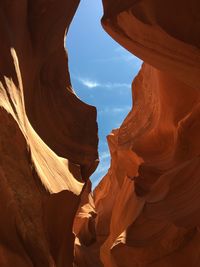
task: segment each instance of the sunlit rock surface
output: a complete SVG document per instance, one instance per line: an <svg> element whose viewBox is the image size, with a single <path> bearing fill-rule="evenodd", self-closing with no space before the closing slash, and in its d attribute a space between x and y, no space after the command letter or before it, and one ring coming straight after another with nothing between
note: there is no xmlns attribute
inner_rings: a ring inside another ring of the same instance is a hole
<svg viewBox="0 0 200 267"><path fill-rule="evenodd" d="M0 57L0 152L0 211L1 215L0 226L0 267L73 267L74 235L72 231L73 220L79 205L81 193L85 182L94 170L97 164L97 136L96 113L95 108L82 103L76 96L71 86L67 63L67 57L64 47L64 36L79 4L78 0L44 1L40 0L31 1L27 0L13 1L1 0L0 5Z"/></svg>
<svg viewBox="0 0 200 267"><path fill-rule="evenodd" d="M1 0L0 5L0 123L0 210L1 214L0 227L0 266L5 267L145 267L200 267L200 236L199 232L200 216L200 103L200 4L198 0L185 1L135 0L103 0L104 14L102 21L103 27L116 41L145 62L132 84L133 98L133 107L120 128L113 131L108 137L111 156L111 166L107 173L92 194L89 177L97 166L97 129L95 108L87 105L77 98L71 86L63 39L78 6L79 0L35 1L25 0L15 1Z"/></svg>
<svg viewBox="0 0 200 267"><path fill-rule="evenodd" d="M104 14L102 21L103 27L116 41L145 62L132 84L133 102L133 107L120 128L112 132L108 137L108 141L111 154L111 165L109 171L94 191L93 200L89 197L88 203L83 203L81 212L77 215L80 227L76 227L77 241L75 246L77 267L92 267L96 266L115 267L196 267L200 266L200 235L199 231L200 215L200 89L200 2L196 0L189 1L129 0L103 0Z"/></svg>

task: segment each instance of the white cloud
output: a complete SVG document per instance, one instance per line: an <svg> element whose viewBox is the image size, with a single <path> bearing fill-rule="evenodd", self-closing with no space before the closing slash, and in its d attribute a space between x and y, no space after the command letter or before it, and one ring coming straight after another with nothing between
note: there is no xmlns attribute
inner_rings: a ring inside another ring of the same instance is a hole
<svg viewBox="0 0 200 267"><path fill-rule="evenodd" d="M105 83L107 84L103 84L100 86L107 88L125 88L125 87L129 88L132 86L130 84L126 83Z"/></svg>
<svg viewBox="0 0 200 267"><path fill-rule="evenodd" d="M127 108L126 107L124 108L118 107L120 108L114 108L113 107L112 112L116 113L120 113L125 111Z"/></svg>
<svg viewBox="0 0 200 267"><path fill-rule="evenodd" d="M113 113L116 114L126 112L126 113L131 110L131 106L126 105L128 106L112 107L114 108L108 107L107 107L101 110L99 110L99 114Z"/></svg>
<svg viewBox="0 0 200 267"><path fill-rule="evenodd" d="M108 150L104 150L106 151L101 151L99 152L100 162L97 169L91 177L91 178L93 182L93 188L94 188L106 173L107 173L110 166L110 154Z"/></svg>
<svg viewBox="0 0 200 267"><path fill-rule="evenodd" d="M100 154L100 160L105 160L110 158L110 153L108 152L104 152L106 151L98 153Z"/></svg>
<svg viewBox="0 0 200 267"><path fill-rule="evenodd" d="M84 78L80 77L76 79L84 86L90 89L96 88L99 87L110 89L117 88L131 88L131 84L125 83L113 83L109 82L105 83L101 83L97 81L87 78Z"/></svg>
<svg viewBox="0 0 200 267"><path fill-rule="evenodd" d="M101 85L97 82L92 80L85 78L87 79L83 78L78 78L79 82L80 82L85 86L91 89L94 88L98 87Z"/></svg>

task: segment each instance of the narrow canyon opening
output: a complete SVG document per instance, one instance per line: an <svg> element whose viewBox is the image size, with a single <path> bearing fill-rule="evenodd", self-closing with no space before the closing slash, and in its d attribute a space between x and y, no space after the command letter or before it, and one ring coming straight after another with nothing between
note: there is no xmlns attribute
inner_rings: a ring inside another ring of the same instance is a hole
<svg viewBox="0 0 200 267"><path fill-rule="evenodd" d="M200 1L116 0L102 0L104 11L100 0L20 1L1 0L0 5L0 57L0 212L1 216L0 229L0 267L139 267L200 267L200 233L199 228L200 216L200 138L200 92L199 88L200 66ZM98 163L97 146L98 142L96 116L96 111L93 106L97 107L99 131L99 151L101 163L92 177L93 187L102 179L92 193L90 177ZM69 71L63 36L71 23L66 45L69 56L70 71ZM107 171L110 161L106 137L113 129L117 129L107 138L111 154L111 168ZM137 73L142 62L127 52L119 44L144 61L141 70ZM100 23L103 14L102 24L107 34L103 30ZM76 93L74 93L70 80L70 76ZM132 108L132 94L134 99Z"/></svg>
<svg viewBox="0 0 200 267"><path fill-rule="evenodd" d="M94 189L96 186L109 169L110 163L110 155L107 143L106 136L114 129L119 128L128 113L132 107L132 99L131 84L133 79L140 69L142 61L126 50L111 38L104 30L101 25L101 18L103 14L102 2L99 0L95 1L91 0L86 0L81 2L70 26L68 34L65 43L68 53L71 81L75 92L80 99L86 103L96 107L97 113L99 144L98 149L100 161L98 167L91 177L92 185Z"/></svg>

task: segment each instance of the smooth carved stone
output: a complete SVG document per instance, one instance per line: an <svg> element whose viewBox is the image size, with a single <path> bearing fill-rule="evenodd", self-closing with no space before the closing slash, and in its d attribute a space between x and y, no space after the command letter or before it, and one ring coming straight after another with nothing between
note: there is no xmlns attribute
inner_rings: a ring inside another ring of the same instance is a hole
<svg viewBox="0 0 200 267"><path fill-rule="evenodd" d="M64 37L80 1L44 1L40 0L32 1L26 0L14 1L2 0L0 4L0 34L1 38L0 47L1 60L0 65L0 170L0 208L1 212L0 233L0 266L5 267L73 267L75 237L72 230L74 218L79 206L80 196L85 182L96 168L98 160L97 146L98 140L97 134L96 109L80 101L75 94L71 86L67 62L67 57L64 47Z"/></svg>
<svg viewBox="0 0 200 267"><path fill-rule="evenodd" d="M200 41L200 2L196 0L189 1L129 0L103 0L104 12L102 24L105 30L120 44L145 62L132 84L133 102L133 107L119 129L115 130L108 136L111 158L111 164L108 172L94 191L94 207L97 214L94 222L96 237L96 242L87 248L82 254L85 260L85 266L93 267L91 261L87 261L87 256L94 253L94 247L99 248L100 254L100 260L105 267L195 267L200 266L200 236L199 232L200 214L200 175L200 138Z"/></svg>

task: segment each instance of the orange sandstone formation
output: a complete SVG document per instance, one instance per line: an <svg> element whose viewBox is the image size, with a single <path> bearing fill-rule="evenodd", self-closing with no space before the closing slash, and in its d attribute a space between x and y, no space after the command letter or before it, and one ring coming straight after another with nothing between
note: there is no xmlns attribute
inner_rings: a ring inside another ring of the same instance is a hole
<svg viewBox="0 0 200 267"><path fill-rule="evenodd" d="M133 98L133 107L120 128L112 132L108 137L111 155L111 165L109 171L94 191L94 200L89 199L88 203L84 203L81 213L76 216L81 226L77 232L76 253L77 267L92 267L96 266L115 267L196 267L200 266L200 234L199 230L200 218L200 124L200 11L200 3L196 0L189 1L129 0L103 0L104 12L102 23L106 31L118 42L145 62L132 84ZM90 235L90 243L87 241Z"/></svg>
<svg viewBox="0 0 200 267"><path fill-rule="evenodd" d="M2 0L0 4L0 34L1 38L0 47L0 125L0 210L1 214L0 231L0 267L69 267L73 265L74 236L72 229L74 217L79 205L81 193L85 182L94 170L97 164L97 136L96 113L95 108L85 104L77 98L71 86L67 63L67 57L63 42L65 31L69 26L79 2L78 0L61 0L57 1L27 0L14 1Z"/></svg>
<svg viewBox="0 0 200 267"><path fill-rule="evenodd" d="M113 131L108 137L111 156L111 167L92 195L89 177L97 166L97 138L96 109L79 101L71 86L67 63L67 57L63 44L63 38L78 6L79 0L58 1L26 0L15 1L1 0L0 5L0 51L1 55L0 68L0 178L0 210L1 214L0 231L0 267L103 267L196 267L200 266L200 235L199 231L200 215L200 140L200 87L200 4L198 0L185 1L133 0L103 0L104 12L102 23L106 31L118 42L145 62L133 83L133 108L119 129Z"/></svg>

